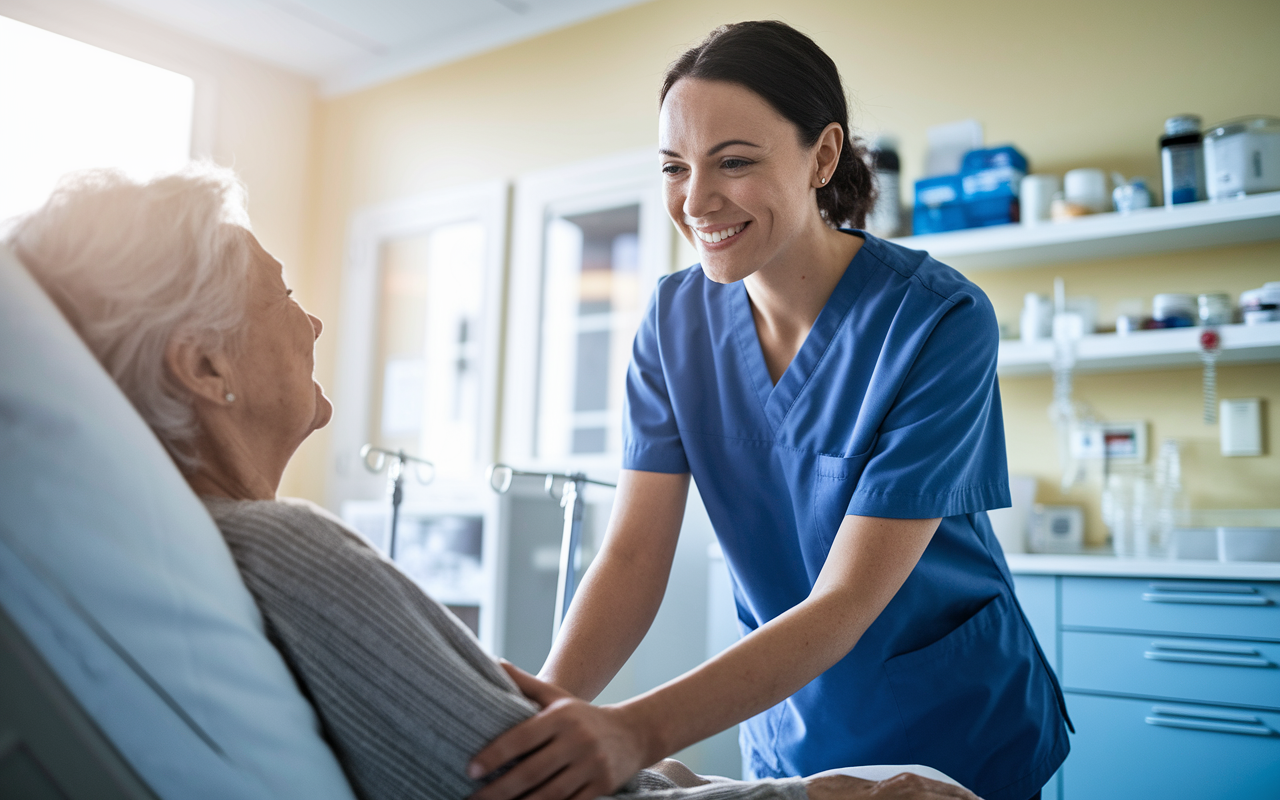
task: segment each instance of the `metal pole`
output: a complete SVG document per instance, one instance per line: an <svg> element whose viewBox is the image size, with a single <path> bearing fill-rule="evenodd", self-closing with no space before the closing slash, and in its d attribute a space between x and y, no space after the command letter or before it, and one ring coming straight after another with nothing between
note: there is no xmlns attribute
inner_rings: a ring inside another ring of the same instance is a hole
<svg viewBox="0 0 1280 800"><path fill-rule="evenodd" d="M615 484L591 479L581 472L572 474L520 471L501 463L489 465L487 477L492 489L499 494L506 493L510 487L513 476L544 477L544 491L554 499L553 488L555 480L564 480L560 502L564 515L556 600L553 619L553 638L557 635L576 591L577 556L580 549L581 531L584 512L583 491L588 483L616 489Z"/></svg>
<svg viewBox="0 0 1280 800"><path fill-rule="evenodd" d="M584 509L581 493L585 486L586 476L578 472L565 482L561 502L564 512L564 520L557 588L557 594L553 624L553 639L557 636L570 606L576 590L577 555L579 550Z"/></svg>
<svg viewBox="0 0 1280 800"><path fill-rule="evenodd" d="M388 558L394 562L396 551L399 511L404 495L404 474L411 461L414 466L416 479L424 486L434 480L435 468L431 462L408 454L403 449L392 451L377 447L370 443L363 446L360 451L360 457L366 469L375 474L380 472L389 462L388 477L388 492L391 496L392 512L389 523L388 546ZM430 470L424 478L423 469Z"/></svg>
<svg viewBox="0 0 1280 800"><path fill-rule="evenodd" d="M397 458L392 464L389 471L392 506L392 512L390 520L390 525L388 549L388 556L391 561L395 562L397 538L398 521L400 506L403 499L404 468L405 454L401 450Z"/></svg>

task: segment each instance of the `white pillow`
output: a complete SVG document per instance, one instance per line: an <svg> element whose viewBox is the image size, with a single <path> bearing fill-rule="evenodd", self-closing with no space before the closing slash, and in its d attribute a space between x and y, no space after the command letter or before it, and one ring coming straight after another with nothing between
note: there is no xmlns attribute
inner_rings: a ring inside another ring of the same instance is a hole
<svg viewBox="0 0 1280 800"><path fill-rule="evenodd" d="M350 800L354 797L336 760L320 736L317 719L279 655L264 636L260 616L216 527L152 433L33 279L6 248L0 247L0 540L0 599L71 691L144 780L161 798L296 798Z"/></svg>

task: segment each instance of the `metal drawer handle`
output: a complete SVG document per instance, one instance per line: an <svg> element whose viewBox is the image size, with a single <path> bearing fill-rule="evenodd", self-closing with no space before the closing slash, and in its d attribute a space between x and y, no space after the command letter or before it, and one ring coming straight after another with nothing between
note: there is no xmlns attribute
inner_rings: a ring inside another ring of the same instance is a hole
<svg viewBox="0 0 1280 800"><path fill-rule="evenodd" d="M1149 725L1216 733L1225 733L1261 736L1272 736L1275 732L1263 723L1249 724L1222 722L1189 718L1174 718L1158 716L1147 716L1144 721Z"/></svg>
<svg viewBox="0 0 1280 800"><path fill-rule="evenodd" d="M1156 649L1186 652L1195 652L1253 656L1258 656L1262 655L1256 648L1245 645L1237 645L1221 644L1204 641L1180 640L1153 640L1150 646Z"/></svg>
<svg viewBox="0 0 1280 800"><path fill-rule="evenodd" d="M1268 659L1261 657L1238 656L1221 654L1159 651L1148 650L1144 653L1144 657L1151 660L1180 663L1252 667L1260 667L1265 668L1275 666Z"/></svg>
<svg viewBox="0 0 1280 800"><path fill-rule="evenodd" d="M1228 722L1262 724L1262 720L1254 715L1242 712L1198 707L1156 705L1151 708L1151 713L1158 716L1200 719Z"/></svg>
<svg viewBox="0 0 1280 800"><path fill-rule="evenodd" d="M1154 582L1149 585L1152 591L1182 593L1191 592L1195 593L1240 594L1259 594L1258 588L1248 585L1240 584L1193 582Z"/></svg>
<svg viewBox="0 0 1280 800"><path fill-rule="evenodd" d="M1147 592L1142 595L1142 599L1147 602L1179 604L1191 604L1241 606L1267 606L1272 604L1271 599L1264 596L1236 594L1187 593Z"/></svg>

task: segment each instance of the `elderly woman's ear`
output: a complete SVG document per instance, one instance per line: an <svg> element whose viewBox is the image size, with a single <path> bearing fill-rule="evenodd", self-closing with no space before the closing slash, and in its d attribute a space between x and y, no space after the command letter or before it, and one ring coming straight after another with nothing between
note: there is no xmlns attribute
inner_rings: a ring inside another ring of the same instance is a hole
<svg viewBox="0 0 1280 800"><path fill-rule="evenodd" d="M198 406L205 403L217 406L223 406L236 400L231 382L231 362L222 351L213 351L205 344L190 337L179 337L169 343L165 353L166 366L174 379L192 395L193 405ZM200 415L198 407L196 413Z"/></svg>

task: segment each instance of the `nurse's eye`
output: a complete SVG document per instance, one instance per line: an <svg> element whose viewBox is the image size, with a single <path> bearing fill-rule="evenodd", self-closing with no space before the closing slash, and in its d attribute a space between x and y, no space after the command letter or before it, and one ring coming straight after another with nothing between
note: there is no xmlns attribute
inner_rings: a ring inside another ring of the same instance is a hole
<svg viewBox="0 0 1280 800"><path fill-rule="evenodd" d="M678 165L672 164L667 164L662 167L663 174L675 176L684 170L684 168Z"/></svg>
<svg viewBox="0 0 1280 800"><path fill-rule="evenodd" d="M745 159L737 158L728 158L721 162L721 167L730 170L736 170L744 168L753 163Z"/></svg>

